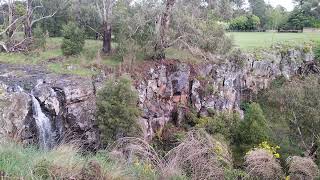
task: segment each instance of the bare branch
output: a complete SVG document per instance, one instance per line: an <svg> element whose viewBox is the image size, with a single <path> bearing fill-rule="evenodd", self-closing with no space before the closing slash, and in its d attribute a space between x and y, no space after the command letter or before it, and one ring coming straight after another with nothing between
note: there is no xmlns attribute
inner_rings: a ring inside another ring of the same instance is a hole
<svg viewBox="0 0 320 180"><path fill-rule="evenodd" d="M8 50L5 42L0 42L0 46L2 46L5 51L8 52Z"/></svg>
<svg viewBox="0 0 320 180"><path fill-rule="evenodd" d="M20 20L24 18L24 16L22 16L18 18L12 23L8 26L7 27L7 28L3 30L0 34L1 37L4 33L5 33L14 25Z"/></svg>
<svg viewBox="0 0 320 180"><path fill-rule="evenodd" d="M88 28L97 33L100 35L102 34L100 33L95 29L88 25L86 25Z"/></svg>
<svg viewBox="0 0 320 180"><path fill-rule="evenodd" d="M31 24L31 28L33 25L33 24L44 19L50 18L54 16L58 11L56 11L52 14L47 16L42 17L32 21Z"/></svg>

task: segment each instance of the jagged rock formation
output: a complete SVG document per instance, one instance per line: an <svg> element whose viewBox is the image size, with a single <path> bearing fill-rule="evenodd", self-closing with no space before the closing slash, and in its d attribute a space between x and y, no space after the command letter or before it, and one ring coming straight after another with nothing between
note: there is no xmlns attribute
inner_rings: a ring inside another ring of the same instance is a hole
<svg viewBox="0 0 320 180"><path fill-rule="evenodd" d="M217 111L236 111L242 113L240 106L243 99L249 99L252 95L265 88L276 78L282 76L288 79L297 74L309 72L314 73L320 70L313 63L314 58L311 52L306 52L303 48L298 49L280 50L273 50L255 55L245 55L237 54L232 56L222 63L205 63L193 65L177 61L149 62L139 67L132 75L135 82L135 86L139 94L139 106L143 112L140 121L143 127L145 138L150 140L158 130L164 127L167 122L172 121L177 125L181 124L187 111L192 108L200 115L205 116L209 109ZM99 147L99 135L94 116L95 108L96 82L89 78L83 78L75 76L59 75L53 75L34 67L27 67L0 65L0 136L5 135L17 137L25 143L37 143L45 148L50 148L60 142L74 140L79 140L85 149L94 150ZM47 126L50 121L50 128Z"/></svg>
<svg viewBox="0 0 320 180"><path fill-rule="evenodd" d="M176 61L157 63L148 70L144 76L137 82L137 89L139 93L139 105L143 110L143 115L140 120L144 128L144 135L146 139L151 139L155 133L171 120L178 125L183 120L186 111L192 108L201 115L205 116L209 109L217 111L236 111L242 114L242 110L240 108L241 100L250 98L251 95L255 94L259 91L268 87L272 81L278 77L282 76L288 79L295 75L302 72L306 63L310 64L314 58L311 52L304 52L303 49L290 49L286 51L275 51L261 52L258 57L255 55L243 55L239 54L231 57L225 62L220 64L215 64L207 63L199 65L192 65Z"/></svg>
<svg viewBox="0 0 320 180"><path fill-rule="evenodd" d="M95 89L91 79L83 78L72 76L60 76L49 74L41 73L41 76L37 76L39 72L32 70L27 70L23 68L13 68L9 66L4 69L10 69L10 74L2 74L0 77L1 83L0 105L2 106L0 111L0 135L5 135L14 136L21 139L25 144L36 143L44 149L49 149L62 142L67 141L78 141L85 149L94 150L99 147L99 135L94 116L95 110ZM24 72L24 76L18 76L16 72ZM24 81L27 77L28 81Z"/></svg>

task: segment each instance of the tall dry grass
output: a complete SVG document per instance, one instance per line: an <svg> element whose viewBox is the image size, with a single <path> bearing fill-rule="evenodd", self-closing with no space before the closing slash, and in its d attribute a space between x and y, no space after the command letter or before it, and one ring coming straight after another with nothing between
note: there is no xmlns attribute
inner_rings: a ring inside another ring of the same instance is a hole
<svg viewBox="0 0 320 180"><path fill-rule="evenodd" d="M129 163L142 162L151 166L160 174L160 179L168 179L175 176L186 175L194 179L224 179L224 166L232 167L232 158L229 152L228 146L221 143L213 138L203 130L193 130L187 133L186 137L178 146L171 150L165 156L160 156L153 147L149 145L146 141L136 138L124 138L120 139L111 147L112 151L111 151L114 158L123 160L123 162Z"/></svg>
<svg viewBox="0 0 320 180"><path fill-rule="evenodd" d="M257 149L250 151L245 157L245 161L244 163L246 172L250 177L251 178L264 180L268 180L283 179L284 175L282 168L280 164L276 158L270 153L263 149Z"/></svg>
<svg viewBox="0 0 320 180"><path fill-rule="evenodd" d="M318 167L313 160L309 157L304 157L292 156L294 157L289 157L287 160L287 164L289 168L289 172L290 178L292 180L297 180L304 179L308 180L315 179L319 176L319 171Z"/></svg>

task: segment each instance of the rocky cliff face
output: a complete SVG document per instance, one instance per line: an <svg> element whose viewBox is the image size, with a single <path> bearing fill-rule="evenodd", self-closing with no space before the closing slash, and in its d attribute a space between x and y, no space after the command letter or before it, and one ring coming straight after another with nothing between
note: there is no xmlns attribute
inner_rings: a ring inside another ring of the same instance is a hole
<svg viewBox="0 0 320 180"><path fill-rule="evenodd" d="M143 78L138 81L137 85L137 89L139 93L139 105L143 110L143 115L140 120L144 128L144 135L146 139L151 139L157 130L162 129L169 120L179 125L184 119L186 112L193 108L200 115L205 116L210 109L216 111L237 111L242 115L243 113L240 107L242 99L248 99L252 95L263 89L267 88L275 78L282 76L289 80L293 76L303 72L313 71L315 66L313 62L314 58L311 52L303 52L303 49L290 49L284 52L276 51L270 51L267 53L260 52L258 58L257 55L244 55L238 54L231 57L225 62L220 64L212 64L208 63L199 65L191 65L177 61L158 63L151 67L146 73Z"/></svg>
<svg viewBox="0 0 320 180"><path fill-rule="evenodd" d="M49 149L58 144L65 141L79 141L84 148L90 150L96 150L99 146L99 136L97 127L94 120L95 106L95 89L92 80L73 76L61 76L50 74L34 69L28 69L21 67L2 65L0 68L3 72L0 76L0 105L2 106L0 112L0 135L4 135L15 136L26 144L37 143L45 149Z"/></svg>
<svg viewBox="0 0 320 180"><path fill-rule="evenodd" d="M282 51L271 51L257 55L245 55L237 54L232 56L222 63L206 63L193 65L177 61L151 62L147 63L133 74L136 88L139 94L139 106L143 112L140 121L144 131L144 137L150 140L158 130L164 127L167 122L172 121L178 125L183 122L185 114L192 108L200 115L205 116L210 109L218 111L236 111L242 114L240 107L241 99L248 99L253 94L268 87L275 78L282 76L289 79L294 75L317 70L313 62L314 56L310 53L306 52L301 48ZM98 131L94 116L95 110L95 99L96 91L95 83L92 79L73 76L49 74L37 68L4 65L0 65L0 135L13 136L27 144L36 143L45 148L51 148L60 142L78 140L87 150L96 150L100 144Z"/></svg>

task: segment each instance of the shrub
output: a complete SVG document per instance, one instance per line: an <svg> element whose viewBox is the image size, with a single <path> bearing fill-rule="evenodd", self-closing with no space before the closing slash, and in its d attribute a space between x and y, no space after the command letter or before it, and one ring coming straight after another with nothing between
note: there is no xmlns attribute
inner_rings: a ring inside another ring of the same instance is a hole
<svg viewBox="0 0 320 180"><path fill-rule="evenodd" d="M127 77L123 76L118 79L114 80L108 80L104 88L98 93L97 102L97 119L101 132L102 138L104 143L109 143L119 138L127 136L132 136L136 135L139 131L139 126L137 122L137 119L139 115L139 110L137 106L138 97L136 92L131 86L131 80Z"/></svg>
<svg viewBox="0 0 320 180"><path fill-rule="evenodd" d="M199 56L203 57L206 53L220 53L224 54L228 52L232 48L233 44L232 43L232 39L225 34L224 27L212 19L210 20L201 20L200 18L195 21L189 16L179 15L177 13L177 16L172 23L173 29L179 32L182 36L182 41L178 41L177 47L182 47L189 50L193 55ZM211 57L205 57L209 59Z"/></svg>
<svg viewBox="0 0 320 180"><path fill-rule="evenodd" d="M245 115L244 120L240 122L239 126L235 128L235 132L232 139L234 145L232 147L234 155L234 159L236 166L240 166L242 164L243 158L242 158L245 154L245 153L256 145L260 144L260 143L269 139L269 129L267 125L267 123L259 104L255 103L253 103L248 105L245 111Z"/></svg>
<svg viewBox="0 0 320 180"><path fill-rule="evenodd" d="M271 154L276 158L278 159L280 158L280 154L277 152L280 148L280 146L274 146L270 145L267 141L262 142L261 145L260 143L258 147L261 149L265 150Z"/></svg>
<svg viewBox="0 0 320 180"><path fill-rule="evenodd" d="M230 30L235 30L244 31L248 28L246 28L246 24L248 20L249 19L245 16L239 16L239 17L232 19L229 26Z"/></svg>
<svg viewBox="0 0 320 180"><path fill-rule="evenodd" d="M197 123L196 127L203 128L210 134L214 135L215 134L220 134L224 136L226 138L230 140L234 133L234 130L238 125L240 121L240 117L237 113L233 113L221 112L211 116L199 118Z"/></svg>
<svg viewBox="0 0 320 180"><path fill-rule="evenodd" d="M317 166L311 158L307 157L301 157L296 156L292 157L289 157L287 160L287 164L289 168L289 171L290 179L294 180L303 179L316 179L319 175L319 170Z"/></svg>
<svg viewBox="0 0 320 180"><path fill-rule="evenodd" d="M228 168L227 167L224 171L225 180L232 180L241 179L245 179L245 177L248 177L247 173L245 171L238 169Z"/></svg>
<svg viewBox="0 0 320 180"><path fill-rule="evenodd" d="M245 170L251 178L256 179L268 180L271 179L283 179L284 175L281 167L279 163L273 155L273 154L269 152L266 150L258 148L259 149L254 149L248 152L246 156L245 157Z"/></svg>
<svg viewBox="0 0 320 180"><path fill-rule="evenodd" d="M76 55L81 53L83 49L85 42L84 32L74 23L69 23L63 27L63 40L61 48L64 55L68 56L72 55Z"/></svg>
<svg viewBox="0 0 320 180"><path fill-rule="evenodd" d="M268 132L269 130L266 119L261 108L259 104L255 103L249 104L245 112L245 117L243 122L242 120L236 132L235 141L238 145L244 144L252 147L264 141L269 139L269 134Z"/></svg>
<svg viewBox="0 0 320 180"><path fill-rule="evenodd" d="M46 38L47 38L45 33L41 27L39 26L37 26L33 31L33 45L35 49L40 49L38 48L45 50L46 48Z"/></svg>
<svg viewBox="0 0 320 180"><path fill-rule="evenodd" d="M231 30L240 31L248 31L257 30L259 28L260 24L260 18L254 15L247 15L245 16L240 16L235 18L230 21L229 29Z"/></svg>

